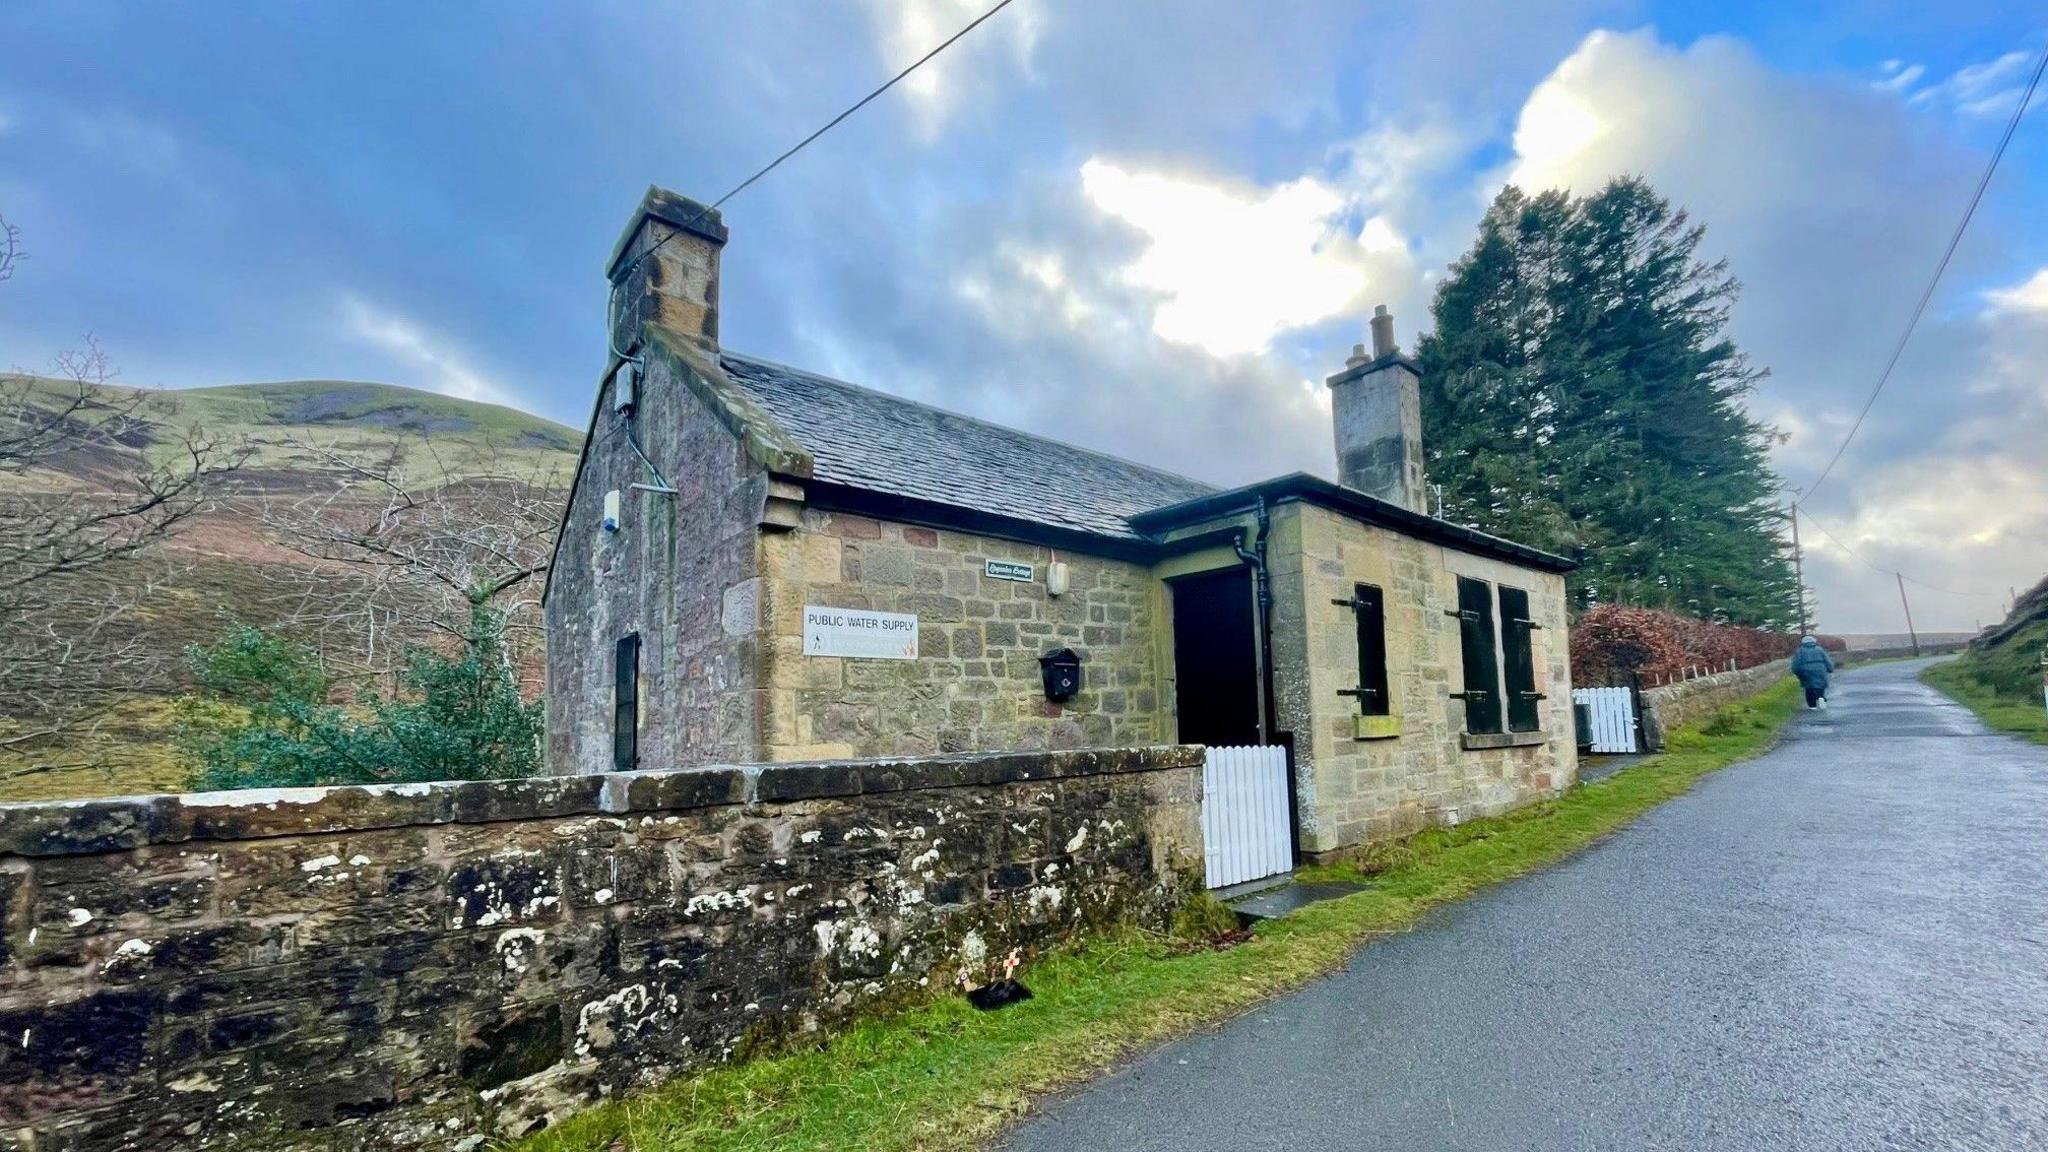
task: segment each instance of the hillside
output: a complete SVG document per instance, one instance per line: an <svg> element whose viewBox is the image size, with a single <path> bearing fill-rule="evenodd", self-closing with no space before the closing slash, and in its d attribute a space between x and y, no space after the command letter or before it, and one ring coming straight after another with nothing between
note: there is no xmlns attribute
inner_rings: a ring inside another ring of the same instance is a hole
<svg viewBox="0 0 2048 1152"><path fill-rule="evenodd" d="M88 573L67 591L87 614L112 586L149 587L138 611L124 618L122 641L147 647L151 672L88 724L56 740L11 747L0 738L0 801L170 789L182 784L183 767L172 754L169 697L181 684L185 648L214 639L229 622L291 627L343 665L366 664L365 647L379 660L408 640L404 617L429 614L426 605L379 575L305 556L263 521L300 507L373 520L389 493L351 470L366 466L398 476L415 493L441 494L478 523L516 515L502 500L475 494L484 478L516 477L547 493L566 485L574 470L581 433L517 410L387 384L307 380L157 392L101 385L92 392L98 419L117 412L110 434L46 460L26 474L0 475L0 495L19 501L63 500L119 488L141 468L173 459L191 431L248 453L244 465L216 488L208 507L153 553ZM70 381L0 376L0 400L53 410L77 390ZM32 729L28 717L0 715L0 736Z"/></svg>
<svg viewBox="0 0 2048 1152"><path fill-rule="evenodd" d="M349 381L303 380L176 390L152 390L105 384L94 387L110 408L137 399L135 427L120 440L138 456L156 460L178 449L182 429L197 428L216 440L245 443L253 450L241 481L262 490L303 488L336 467L304 445L351 454L396 453L408 472L418 477L458 478L486 470L573 469L582 434L572 429L515 409L387 384ZM24 383L32 402L49 405L68 397L77 386L66 380L0 375L0 394L12 395ZM104 480L123 463L100 454L79 454L56 463L58 471L87 484Z"/></svg>
<svg viewBox="0 0 2048 1152"><path fill-rule="evenodd" d="M1973 708L1991 725L2048 744L2048 710L2043 707L2043 660L2048 651L2048 578L2019 597L2007 617L1971 642L1967 650L1957 660L1932 667L1925 679Z"/></svg>
<svg viewBox="0 0 2048 1152"><path fill-rule="evenodd" d="M2043 652L2048 652L2048 579L2043 580L2017 599L2010 614L1971 643L1961 663L1971 676L2001 695L2040 702Z"/></svg>

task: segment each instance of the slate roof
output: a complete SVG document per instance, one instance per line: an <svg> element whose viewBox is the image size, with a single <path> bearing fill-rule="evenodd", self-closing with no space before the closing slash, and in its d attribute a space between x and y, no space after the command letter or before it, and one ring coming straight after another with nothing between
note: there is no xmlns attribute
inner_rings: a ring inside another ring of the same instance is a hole
<svg viewBox="0 0 2048 1152"><path fill-rule="evenodd" d="M965 509L1053 527L1130 540L1144 538L1128 523L1131 516L1215 494L1210 485L1106 455L775 363L723 351L719 360L730 380L815 458L813 480Z"/></svg>

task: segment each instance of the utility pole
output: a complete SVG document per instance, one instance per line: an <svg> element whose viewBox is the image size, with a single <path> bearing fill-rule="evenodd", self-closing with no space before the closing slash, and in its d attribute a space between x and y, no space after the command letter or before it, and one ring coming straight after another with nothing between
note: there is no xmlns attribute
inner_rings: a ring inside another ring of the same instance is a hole
<svg viewBox="0 0 2048 1152"><path fill-rule="evenodd" d="M1790 505L1790 513L1795 569L1795 590L1798 602L1797 616L1799 633L1803 636L1809 633L1806 592L1803 580L1803 554L1800 542L1797 502Z"/></svg>
<svg viewBox="0 0 2048 1152"><path fill-rule="evenodd" d="M1907 599L1902 573L1895 572L1902 603L1908 628L1913 655L1917 657L1920 653L1920 648L1910 612L1910 605Z"/></svg>

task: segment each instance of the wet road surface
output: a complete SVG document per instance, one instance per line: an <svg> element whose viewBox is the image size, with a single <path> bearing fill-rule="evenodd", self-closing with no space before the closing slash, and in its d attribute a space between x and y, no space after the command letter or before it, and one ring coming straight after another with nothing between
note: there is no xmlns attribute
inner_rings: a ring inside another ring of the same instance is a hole
<svg viewBox="0 0 2048 1152"><path fill-rule="evenodd" d="M1724 771L1573 860L1440 912L1417 931L1370 946L1337 975L1212 1032L1165 1048L1077 1095L1055 1102L1011 1139L1014 1152L1435 1149L2048 1149L2048 749L1990 733L1970 713L1917 682L1918 663L1881 665L1839 675L1828 711L1800 714L1772 754Z"/></svg>

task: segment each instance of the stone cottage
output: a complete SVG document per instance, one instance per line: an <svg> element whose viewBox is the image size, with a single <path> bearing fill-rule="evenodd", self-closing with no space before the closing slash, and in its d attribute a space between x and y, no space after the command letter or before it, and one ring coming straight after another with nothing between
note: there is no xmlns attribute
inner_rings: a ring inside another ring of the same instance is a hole
<svg viewBox="0 0 2048 1152"><path fill-rule="evenodd" d="M1371 342L1330 379L1339 483L1297 473L1230 490L723 349L719 342L719 264L728 234L716 211L659 188L650 190L612 252L612 344L547 589L549 758L554 772L980 750L1105 747L1174 742L1290 748L1296 849L1308 856L1508 807L1564 790L1576 774L1567 663L1565 559L1430 517L1425 506L1418 366L1398 350L1384 308L1371 320Z"/></svg>

